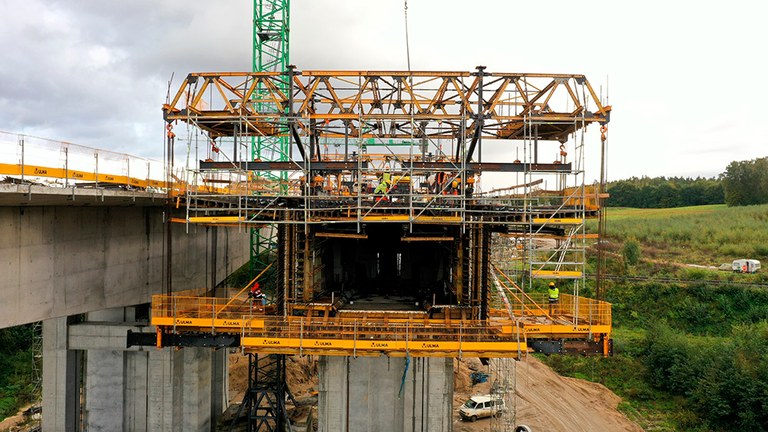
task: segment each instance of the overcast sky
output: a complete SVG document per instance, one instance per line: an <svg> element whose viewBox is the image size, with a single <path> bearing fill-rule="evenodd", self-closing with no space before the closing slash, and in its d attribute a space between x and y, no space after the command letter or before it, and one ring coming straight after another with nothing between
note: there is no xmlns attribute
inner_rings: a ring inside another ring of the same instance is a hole
<svg viewBox="0 0 768 432"><path fill-rule="evenodd" d="M723 172L728 162L768 156L768 62L766 54L768 5L760 1L582 1L408 0L412 70L472 70L480 64L495 72L585 73L594 87L607 91L614 109L609 127L609 180L638 176L712 176ZM0 130L44 137L148 157L162 158L162 106L171 74L176 73L175 87L189 71L251 70L252 1L155 0L93 1L0 0ZM406 69L403 0L292 0L290 61L301 69ZM595 139L587 150L595 156L598 143Z"/></svg>

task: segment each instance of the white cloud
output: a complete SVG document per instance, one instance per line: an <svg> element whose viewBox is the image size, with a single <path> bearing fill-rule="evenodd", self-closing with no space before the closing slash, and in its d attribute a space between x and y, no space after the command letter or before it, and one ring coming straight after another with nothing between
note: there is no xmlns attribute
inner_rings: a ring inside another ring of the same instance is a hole
<svg viewBox="0 0 768 432"><path fill-rule="evenodd" d="M768 30L763 21L767 11L764 3L739 0L730 2L652 1L637 3L602 1L578 4L566 0L524 3L499 0L409 0L408 17L412 68L426 70L471 70L481 63L493 71L585 73L597 90L610 78L610 102L615 108L609 130L609 175L612 179L634 176L713 174L722 171L730 161L766 156L768 106L767 65L763 53ZM175 72L175 86L191 71L250 70L251 64L252 1L244 0L217 2L189 0L110 2L91 0L60 2L41 0L0 0L0 130L29 133L146 156L162 156L162 124L160 107L165 98L167 80ZM406 69L403 1L292 0L291 61L301 69ZM593 137L589 156L595 156L599 146ZM596 164L591 164L587 178L597 177Z"/></svg>

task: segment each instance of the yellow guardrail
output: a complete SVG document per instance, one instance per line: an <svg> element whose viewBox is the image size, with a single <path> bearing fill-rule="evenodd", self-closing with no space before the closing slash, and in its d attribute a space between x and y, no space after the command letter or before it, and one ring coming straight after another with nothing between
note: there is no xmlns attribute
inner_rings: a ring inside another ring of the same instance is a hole
<svg viewBox="0 0 768 432"><path fill-rule="evenodd" d="M362 318L283 316L267 315L260 301L240 297L241 292L232 299L183 295L154 295L152 302L152 324L167 330L241 334L241 346L247 349L276 353L329 353L341 355L361 355L384 352L391 355L402 355L407 352L428 356L479 355L514 356L527 349L526 339L556 335L560 337L593 338L611 334L611 307L609 303L561 293L554 321L547 313L547 295L539 292L510 300L510 308L518 321L508 318L503 310L492 310L489 320L464 320L447 322L441 319L430 319L419 316Z"/></svg>
<svg viewBox="0 0 768 432"><path fill-rule="evenodd" d="M266 180L254 176L250 177L242 173L222 172L200 174L182 167L174 167L170 174L162 162L136 156L83 146L67 142L51 140L27 135L0 131L0 174L27 180L44 178L62 180L65 187L86 183L91 183L99 185L120 185L134 188L163 190L175 195L188 192L226 194L237 195L265 187Z"/></svg>
<svg viewBox="0 0 768 432"><path fill-rule="evenodd" d="M612 319L611 304L606 302L588 298L561 293L557 304L554 308L553 315L570 319L575 318L577 323L607 325L611 325ZM509 301L512 311L517 316L546 316L549 309L549 301L547 293L527 293L527 299L515 298L510 298Z"/></svg>
<svg viewBox="0 0 768 432"><path fill-rule="evenodd" d="M430 356L452 356L462 352L468 355L490 355L514 357L528 349L525 343L505 329L514 328L514 323L510 320L478 321L457 321L449 324L444 321L416 318L388 318L284 317L264 314L264 308L259 301L207 297L155 295L152 301L152 324L161 328L192 331L209 331L213 333L240 333L242 347L262 352L283 353L333 353L341 355L363 355L383 352L394 355L412 354Z"/></svg>

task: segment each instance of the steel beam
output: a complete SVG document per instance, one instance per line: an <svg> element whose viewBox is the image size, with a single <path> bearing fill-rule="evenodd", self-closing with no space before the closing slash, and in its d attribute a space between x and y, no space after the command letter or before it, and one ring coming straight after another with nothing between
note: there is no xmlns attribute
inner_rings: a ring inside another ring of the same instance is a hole
<svg viewBox="0 0 768 432"><path fill-rule="evenodd" d="M212 170L216 169L227 170L235 169L249 171L301 171L307 168L319 171L330 172L351 171L358 169L358 161L329 161L317 162L313 161L309 163L296 162L260 161L254 162L250 161L216 162L199 161L200 170ZM515 162L486 162L480 163L474 162L466 165L468 172L520 172L531 171L554 172L569 172L572 168L572 163L547 164L543 163L537 164L531 164ZM432 171L456 171L462 168L451 162L412 162L413 168L417 170ZM363 161L362 168L368 168L368 163ZM412 165L408 162L403 162L406 166Z"/></svg>

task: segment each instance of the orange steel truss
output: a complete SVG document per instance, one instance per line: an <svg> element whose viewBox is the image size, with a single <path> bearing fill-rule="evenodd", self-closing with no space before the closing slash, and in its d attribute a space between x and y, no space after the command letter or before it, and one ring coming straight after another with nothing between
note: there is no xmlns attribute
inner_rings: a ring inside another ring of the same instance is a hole
<svg viewBox="0 0 768 432"><path fill-rule="evenodd" d="M288 136L293 132L283 116L276 116L274 112L260 112L258 106L271 104L289 116L297 131L313 132L317 136L337 138L350 137L405 138L418 137L443 138L470 137L480 133L483 138L518 139L523 136L525 121L533 119L544 122L538 127L537 134L542 139L565 140L567 135L593 122L604 123L609 121L611 107L602 105L592 87L583 75L515 73L487 73L479 66L477 72L320 71L248 72L190 73L169 104L163 106L166 122L192 120L214 138L239 134L258 136ZM267 92L257 93L259 87L266 88ZM244 119L242 126L234 125ZM470 124L462 125L468 119Z"/></svg>

